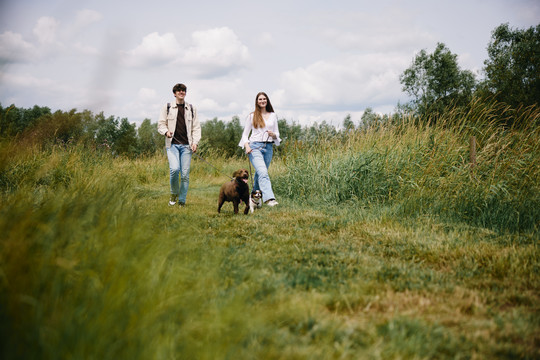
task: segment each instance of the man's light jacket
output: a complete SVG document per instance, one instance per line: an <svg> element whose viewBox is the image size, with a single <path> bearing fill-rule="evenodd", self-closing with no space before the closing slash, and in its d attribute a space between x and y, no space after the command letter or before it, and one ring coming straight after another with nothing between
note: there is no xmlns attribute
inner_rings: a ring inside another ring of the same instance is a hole
<svg viewBox="0 0 540 360"><path fill-rule="evenodd" d="M191 104L185 103L183 104L184 108L184 117L185 119L189 145L198 145L201 138L201 128L200 123L197 117L197 109ZM161 135L165 135L169 130L173 135L176 128L176 124L179 104L172 102L167 114L167 104L161 109L158 124L158 131ZM170 148L173 139L166 137L166 148Z"/></svg>

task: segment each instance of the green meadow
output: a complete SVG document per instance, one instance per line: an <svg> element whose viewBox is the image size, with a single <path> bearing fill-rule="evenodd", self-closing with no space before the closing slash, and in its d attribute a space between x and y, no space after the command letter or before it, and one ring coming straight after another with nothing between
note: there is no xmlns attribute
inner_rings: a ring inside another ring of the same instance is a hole
<svg viewBox="0 0 540 360"><path fill-rule="evenodd" d="M163 153L130 160L76 145L59 145L41 149L15 140L2 142L0 156L0 358L9 359L540 359L540 143L539 110L523 109L511 128L498 123L505 109L477 106L466 111L449 112L434 124L418 123L410 119L351 131L348 136L284 144L269 169L280 206L263 208L250 215L234 215L230 202L217 214L217 199L220 186L235 169L249 167L246 157L228 157L208 151L203 156L217 168L193 157L187 207L169 208L168 161ZM470 138L476 138L476 156L471 160Z"/></svg>

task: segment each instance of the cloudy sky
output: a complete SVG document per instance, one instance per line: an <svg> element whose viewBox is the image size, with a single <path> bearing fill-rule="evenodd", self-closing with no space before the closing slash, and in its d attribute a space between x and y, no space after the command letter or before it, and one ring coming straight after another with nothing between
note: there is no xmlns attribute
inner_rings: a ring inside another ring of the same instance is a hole
<svg viewBox="0 0 540 360"><path fill-rule="evenodd" d="M236 114L243 119L253 108L257 91L266 91L279 117L305 125L324 121L339 126L348 113L356 124L367 106L381 113L391 113L397 104L408 100L399 83L399 76L411 63L416 53L423 49L432 52L438 42L442 42L458 57L461 68L481 74L491 33L498 25L508 22L512 28L527 28L540 23L540 2L536 0L402 0L365 1L361 0L277 0L260 2L239 0L219 1L193 0L140 2L117 0L0 0L0 103L5 107L13 103L18 107L47 106L54 110L86 109L128 119L138 124L147 117L156 123L160 105L173 100L171 88L175 83L182 82L188 86L187 100L197 107L202 121L216 117L227 122Z"/></svg>

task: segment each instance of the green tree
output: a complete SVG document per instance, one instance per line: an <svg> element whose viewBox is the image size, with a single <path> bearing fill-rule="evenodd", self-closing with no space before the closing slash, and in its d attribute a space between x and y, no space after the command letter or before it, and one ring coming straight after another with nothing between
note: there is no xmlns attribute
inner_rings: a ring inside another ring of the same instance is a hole
<svg viewBox="0 0 540 360"><path fill-rule="evenodd" d="M484 62L486 79L482 84L480 92L483 95L492 95L497 99L515 107L521 104L526 106L540 103L540 24L525 30L513 29L507 23L499 26L492 33L492 38L487 49L489 58Z"/></svg>
<svg viewBox="0 0 540 360"><path fill-rule="evenodd" d="M59 110L55 111L53 114L46 114L42 115L30 126L25 129L25 133L24 140L34 144L44 145L56 143L66 144L71 143L78 142L81 138L83 134L82 118L81 114L74 109L70 110L72 111L66 112Z"/></svg>
<svg viewBox="0 0 540 360"><path fill-rule="evenodd" d="M351 115L349 114L347 114L343 122L343 128L346 133L354 130L355 128L354 122L351 119Z"/></svg>
<svg viewBox="0 0 540 360"><path fill-rule="evenodd" d="M412 64L400 77L400 82L403 86L403 90L413 97L413 106L420 115L435 115L442 112L448 105L466 105L470 100L476 84L474 75L469 70L461 70L457 62L457 55L451 53L449 49L442 43L438 43L434 52L430 55L423 49L415 58Z"/></svg>
<svg viewBox="0 0 540 360"><path fill-rule="evenodd" d="M333 125L327 123L324 119L321 124L315 123L308 128L303 131L303 136L301 140L304 141L314 143L318 143L321 141L325 141L333 138L337 135L337 131Z"/></svg>
<svg viewBox="0 0 540 360"><path fill-rule="evenodd" d="M301 138L302 136L302 128L300 124L293 122L289 125L285 119L278 119L278 126L280 133L281 138L284 142L291 143Z"/></svg>
<svg viewBox="0 0 540 360"><path fill-rule="evenodd" d="M205 135L201 137L201 141L199 145L199 149L201 154L205 154L208 150L217 150L221 152L226 146L226 142L223 136L225 133L225 125L223 121L214 118L214 119L206 121L201 124L201 134Z"/></svg>
<svg viewBox="0 0 540 360"><path fill-rule="evenodd" d="M30 109L18 108L14 104L4 109L0 104L0 136L5 136L7 137L14 136L37 124L42 117L51 115L51 110L47 107L40 107L36 105Z"/></svg>
<svg viewBox="0 0 540 360"><path fill-rule="evenodd" d="M122 118L118 130L118 136L114 144L114 150L119 154L131 155L135 155L138 153L137 142L137 133L135 124L130 124L127 118Z"/></svg>
<svg viewBox="0 0 540 360"><path fill-rule="evenodd" d="M157 123L151 123L150 119L146 118L143 121L137 131L138 139L138 143L139 149L142 154L147 154L149 155L155 153L160 147L163 143L164 145L163 138L157 131Z"/></svg>
<svg viewBox="0 0 540 360"><path fill-rule="evenodd" d="M226 124L226 136L227 142L225 150L227 154L232 155L242 155L243 151L238 145L242 135L243 129L240 123L240 118L237 116L233 116L232 120Z"/></svg>
<svg viewBox="0 0 540 360"><path fill-rule="evenodd" d="M382 119L380 115L374 112L373 113L373 108L370 107L366 108L361 118L361 124L363 128L365 128L376 127L380 125Z"/></svg>
<svg viewBox="0 0 540 360"><path fill-rule="evenodd" d="M80 113L81 119L82 133L81 137L79 141L87 146L95 147L96 143L95 142L96 135L98 127L97 121L97 117L89 110L84 110Z"/></svg>
<svg viewBox="0 0 540 360"><path fill-rule="evenodd" d="M110 149L111 150L117 139L119 134L118 127L119 121L113 116L106 118L102 112L96 115L96 129L95 140L98 147Z"/></svg>
<svg viewBox="0 0 540 360"><path fill-rule="evenodd" d="M242 153L241 148L237 146L242 134L243 128L240 123L238 116L234 116L231 121L226 123L223 121L216 118L205 122L201 124L202 139L200 145L200 150L202 154L210 150L217 150L218 152L227 156L241 155Z"/></svg>

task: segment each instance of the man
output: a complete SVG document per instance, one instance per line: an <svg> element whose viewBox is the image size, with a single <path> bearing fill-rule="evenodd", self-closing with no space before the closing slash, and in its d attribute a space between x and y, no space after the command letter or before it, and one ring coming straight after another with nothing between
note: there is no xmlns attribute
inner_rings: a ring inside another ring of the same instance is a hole
<svg viewBox="0 0 540 360"><path fill-rule="evenodd" d="M172 90L176 101L165 105L161 110L158 122L158 132L165 137L167 154L170 170L170 182L171 196L169 202L169 206L184 206L186 202L186 198L188 190L190 165L192 153L195 153L201 137L201 127L197 117L197 110L192 105L185 102L187 87L183 84L176 84Z"/></svg>

